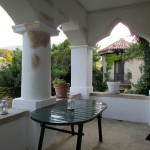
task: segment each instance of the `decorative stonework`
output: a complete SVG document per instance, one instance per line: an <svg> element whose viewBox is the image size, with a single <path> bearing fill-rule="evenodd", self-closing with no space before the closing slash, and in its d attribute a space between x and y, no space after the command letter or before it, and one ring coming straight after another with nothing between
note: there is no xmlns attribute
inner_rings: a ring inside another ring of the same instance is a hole
<svg viewBox="0 0 150 150"><path fill-rule="evenodd" d="M40 46L44 46L45 47L49 44L50 40L50 35L48 33L40 31L30 31L28 32L31 43L31 48L36 48Z"/></svg>
<svg viewBox="0 0 150 150"><path fill-rule="evenodd" d="M38 55L37 54L33 54L32 59L32 66L33 68L37 68L38 67L40 63L40 59Z"/></svg>

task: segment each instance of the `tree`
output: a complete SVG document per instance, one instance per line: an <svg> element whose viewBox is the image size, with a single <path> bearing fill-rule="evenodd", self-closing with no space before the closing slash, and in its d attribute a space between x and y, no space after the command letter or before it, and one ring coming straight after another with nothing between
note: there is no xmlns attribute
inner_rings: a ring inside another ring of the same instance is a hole
<svg viewBox="0 0 150 150"><path fill-rule="evenodd" d="M135 86L136 90L135 93L148 95L150 87L150 58L149 60L150 56L150 49L149 42L144 39L140 37L138 39L138 43L140 44L140 48L142 52L142 55L144 63L144 73L141 77L137 84Z"/></svg>
<svg viewBox="0 0 150 150"><path fill-rule="evenodd" d="M96 63L100 60L100 56L98 52L96 51L100 48L96 45L94 48L93 53L93 89L94 91L98 91L102 92L106 90L107 88L107 86L105 82L103 82L103 72L102 69L103 71L102 67L100 68L98 68Z"/></svg>
<svg viewBox="0 0 150 150"><path fill-rule="evenodd" d="M12 60L12 53L14 52L6 49L0 49L0 57L2 57L7 61L4 63L10 63Z"/></svg>
<svg viewBox="0 0 150 150"><path fill-rule="evenodd" d="M21 94L21 65L22 55L22 51L18 49L17 48L14 52L13 50L12 57L12 63L10 64L5 65L7 66L2 67L2 70L0 72L0 82L1 92L5 92L6 95L9 95L13 97L19 97Z"/></svg>
<svg viewBox="0 0 150 150"><path fill-rule="evenodd" d="M70 42L67 40L65 40L65 41L58 45L55 45L55 43L52 47L51 58L51 69L52 81L56 78L63 78L68 82L70 82L71 70L70 72L71 68L71 51L69 47L70 46Z"/></svg>

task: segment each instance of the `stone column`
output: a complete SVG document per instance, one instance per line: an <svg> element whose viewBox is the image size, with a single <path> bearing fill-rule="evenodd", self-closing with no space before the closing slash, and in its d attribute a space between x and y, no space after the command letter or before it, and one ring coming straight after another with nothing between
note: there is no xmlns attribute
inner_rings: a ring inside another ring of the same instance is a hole
<svg viewBox="0 0 150 150"><path fill-rule="evenodd" d="M14 32L19 33L23 35L23 42L22 63L22 75L21 94L21 98L16 98L18 99L13 100L13 108L25 109L32 110L45 106L51 103L50 101L51 95L51 86L50 88L51 82L51 77L50 68L51 70L50 62L51 64L50 57L50 33L54 34L54 31L50 29L39 21L38 21L33 22L28 24L25 24L17 25L13 27Z"/></svg>
<svg viewBox="0 0 150 150"><path fill-rule="evenodd" d="M71 48L71 85L70 92L73 93L81 93L82 98L84 99L88 99L89 97L89 93L93 91L92 80L92 65L93 61L92 59L93 57L92 48L87 45L76 45L78 46L73 46L69 47Z"/></svg>
<svg viewBox="0 0 150 150"><path fill-rule="evenodd" d="M23 35L23 46L22 65L22 72L21 99L24 100L45 100L50 99L51 95L50 88L50 76L51 78L50 71L50 34L42 31L28 31L30 32L25 32Z"/></svg>
<svg viewBox="0 0 150 150"><path fill-rule="evenodd" d="M23 42L22 63L22 76L21 93L21 97L19 98L14 99L12 105L13 108L22 109L26 109L30 111L55 103L55 99L51 99L51 77L50 68L51 70L50 62L51 64L50 57L50 35L53 34L57 33L56 30L50 28L42 23L38 21L37 21L27 24L23 24L14 26L13 28L14 32L19 33L23 35ZM32 121L29 116L26 129L27 137L26 136L27 141L26 143L27 147L24 149L33 150L37 150L38 143L40 132L40 124L33 121ZM44 139L43 147L44 149L48 147L51 143L55 141L55 132L50 130L46 130Z"/></svg>

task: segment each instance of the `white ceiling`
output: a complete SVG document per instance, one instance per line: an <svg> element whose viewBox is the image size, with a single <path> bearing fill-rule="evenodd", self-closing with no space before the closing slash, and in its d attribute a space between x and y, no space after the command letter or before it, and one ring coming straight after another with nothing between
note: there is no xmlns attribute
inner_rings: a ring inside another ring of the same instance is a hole
<svg viewBox="0 0 150 150"><path fill-rule="evenodd" d="M133 5L142 4L150 2L150 0L77 0L80 5L89 12L93 11L97 11L102 10L114 8L123 7Z"/></svg>

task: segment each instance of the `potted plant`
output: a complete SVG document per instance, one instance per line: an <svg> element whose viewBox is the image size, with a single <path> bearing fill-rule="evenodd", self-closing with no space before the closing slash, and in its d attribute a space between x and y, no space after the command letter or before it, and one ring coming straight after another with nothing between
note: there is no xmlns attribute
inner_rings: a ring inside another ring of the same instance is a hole
<svg viewBox="0 0 150 150"><path fill-rule="evenodd" d="M107 80L107 84L109 93L116 93L116 94L121 92L119 92L120 82L118 81L109 80L108 82Z"/></svg>
<svg viewBox="0 0 150 150"><path fill-rule="evenodd" d="M55 90L56 96L56 98L67 98L67 96L70 84L69 83L65 83L67 82L63 79L59 79L57 78L52 82Z"/></svg>

